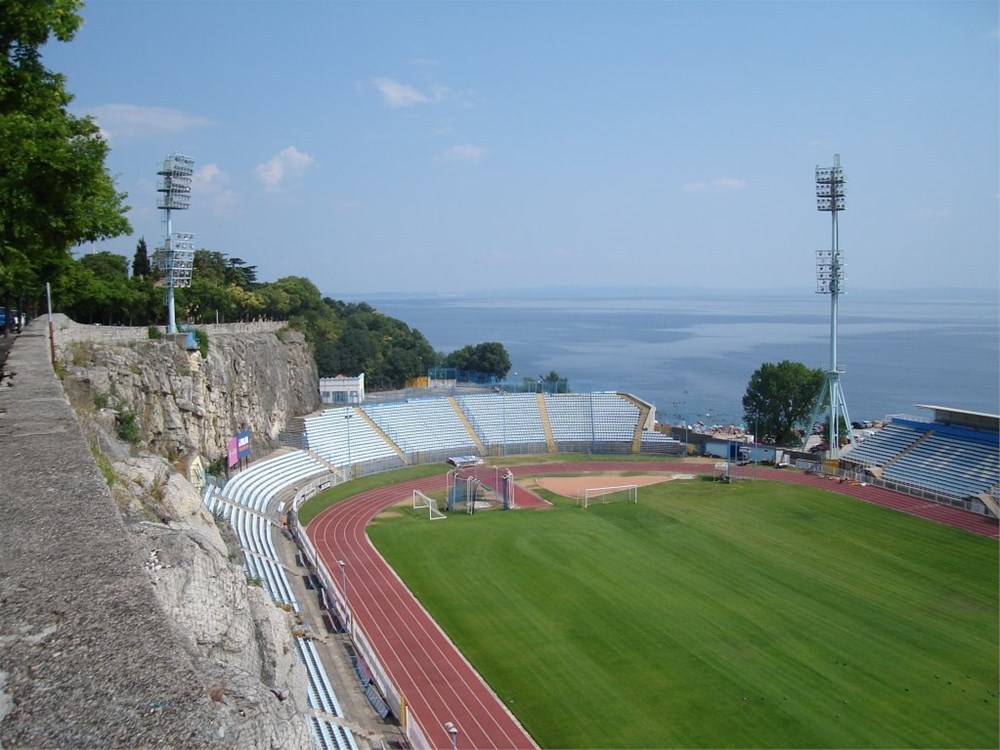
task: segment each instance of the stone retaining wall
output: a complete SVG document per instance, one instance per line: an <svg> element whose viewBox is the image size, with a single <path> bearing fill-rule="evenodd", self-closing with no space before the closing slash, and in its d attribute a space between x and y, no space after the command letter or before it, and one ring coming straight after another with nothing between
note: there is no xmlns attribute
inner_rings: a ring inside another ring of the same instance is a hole
<svg viewBox="0 0 1000 750"><path fill-rule="evenodd" d="M45 323L33 322L11 348L6 367L11 375L0 383L0 689L0 747L228 747L230 743L219 739L216 711L180 639L156 599L142 559L132 543L51 365Z"/></svg>

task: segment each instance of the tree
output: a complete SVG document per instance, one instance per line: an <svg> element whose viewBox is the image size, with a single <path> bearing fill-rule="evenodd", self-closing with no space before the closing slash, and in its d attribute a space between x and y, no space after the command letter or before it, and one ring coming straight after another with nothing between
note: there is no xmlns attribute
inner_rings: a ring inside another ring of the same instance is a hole
<svg viewBox="0 0 1000 750"><path fill-rule="evenodd" d="M107 281L128 279L128 266L126 257L105 251L101 251L82 256L79 261L83 266L93 272L98 279L109 280Z"/></svg>
<svg viewBox="0 0 1000 750"><path fill-rule="evenodd" d="M745 424L758 432L764 440L781 445L789 444L796 441L795 427L803 424L809 417L822 388L825 376L821 369L811 369L800 363L785 360L779 363L764 363L752 374L742 401Z"/></svg>
<svg viewBox="0 0 1000 750"><path fill-rule="evenodd" d="M147 245L143 237L139 237L132 265L132 274L133 278L143 278L151 275L151 265Z"/></svg>
<svg viewBox="0 0 1000 750"><path fill-rule="evenodd" d="M447 355L444 361L445 366L461 370L484 373L502 380L510 370L511 364L509 356L503 344L498 342L485 342L480 344L466 346Z"/></svg>
<svg viewBox="0 0 1000 750"><path fill-rule="evenodd" d="M71 246L115 237L132 231L125 216L124 194L117 191L104 163L109 149L93 119L73 116L67 110L72 97L66 90L64 77L43 67L40 50L52 39L70 42L82 22L80 0L1 0L0 5L0 165L0 294L7 302L14 293L41 298L42 281L54 281L72 265Z"/></svg>

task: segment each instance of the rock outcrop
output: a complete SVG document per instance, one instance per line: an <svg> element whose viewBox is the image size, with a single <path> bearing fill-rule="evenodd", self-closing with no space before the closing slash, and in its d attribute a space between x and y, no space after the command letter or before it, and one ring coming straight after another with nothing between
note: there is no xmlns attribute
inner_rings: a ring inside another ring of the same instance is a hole
<svg viewBox="0 0 1000 750"><path fill-rule="evenodd" d="M203 326L209 342L205 357L197 350L188 351L170 339L150 339L145 329L98 328L78 325L63 316L56 316L57 359L65 370L64 387L73 404L87 409L97 403L134 416L144 446L158 455L173 457L195 452L212 462L224 455L228 438L248 429L257 448L273 447L289 418L309 412L319 406L318 377L311 350L301 333L264 324L258 328L249 324L234 332L231 326Z"/></svg>
<svg viewBox="0 0 1000 750"><path fill-rule="evenodd" d="M239 748L304 748L312 746L305 722L307 673L294 652L292 615L277 606L259 586L248 584L231 539L227 545L228 527L220 527L205 509L193 487L159 458L141 457L113 463L116 479L111 494L132 520L145 514L157 520L128 522L161 606L177 631L218 712L219 734Z"/></svg>

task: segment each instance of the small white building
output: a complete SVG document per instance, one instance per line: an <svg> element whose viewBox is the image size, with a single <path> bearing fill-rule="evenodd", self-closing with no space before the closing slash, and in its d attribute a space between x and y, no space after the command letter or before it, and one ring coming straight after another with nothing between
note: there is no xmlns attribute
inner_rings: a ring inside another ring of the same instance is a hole
<svg viewBox="0 0 1000 750"><path fill-rule="evenodd" d="M363 402L365 398L364 383L364 372L355 377L340 375L330 378L319 378L319 385L320 398L322 403L340 406L356 405Z"/></svg>

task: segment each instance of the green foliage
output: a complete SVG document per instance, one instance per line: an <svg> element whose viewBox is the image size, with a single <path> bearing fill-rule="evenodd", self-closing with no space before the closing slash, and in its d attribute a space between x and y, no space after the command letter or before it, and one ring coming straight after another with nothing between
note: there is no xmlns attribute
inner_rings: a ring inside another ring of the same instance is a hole
<svg viewBox="0 0 1000 750"><path fill-rule="evenodd" d="M139 443L141 439L141 433L136 413L129 410L121 410L117 419L117 434L120 439L130 444L134 445Z"/></svg>
<svg viewBox="0 0 1000 750"><path fill-rule="evenodd" d="M147 329L148 338L152 340L158 340L163 339L164 335L160 328L156 326L150 325Z"/></svg>
<svg viewBox="0 0 1000 750"><path fill-rule="evenodd" d="M209 340L207 332L203 329L195 329L194 334L198 347L198 349L203 359L207 357L209 346Z"/></svg>
<svg viewBox="0 0 1000 750"><path fill-rule="evenodd" d="M151 275L152 271L147 245L143 237L140 237L133 260L132 267L132 274L133 278L143 278Z"/></svg>
<svg viewBox="0 0 1000 750"><path fill-rule="evenodd" d="M108 487L112 487L116 480L116 476L112 465L109 459L95 447L91 447L90 450L92 455L99 470L107 483Z"/></svg>
<svg viewBox="0 0 1000 750"><path fill-rule="evenodd" d="M676 481L641 488L639 502L582 509L563 504L543 513L522 511L451 515L444 524L405 514L368 527L372 541L422 603L542 747L997 747L998 557L996 542L820 490L769 482L730 484ZM461 564L474 549L476 565Z"/></svg>
<svg viewBox="0 0 1000 750"><path fill-rule="evenodd" d="M461 370L478 372L493 376L499 379L504 379L511 368L511 363L508 352L501 342L485 342L477 345L468 345L447 355L444 360L444 366Z"/></svg>
<svg viewBox="0 0 1000 750"><path fill-rule="evenodd" d="M109 403L109 398L107 394L95 393L93 397L93 402L96 409L103 409L108 407Z"/></svg>
<svg viewBox="0 0 1000 750"><path fill-rule="evenodd" d="M225 476L228 457L224 455L211 462L206 469L207 474L217 477L221 477Z"/></svg>
<svg viewBox="0 0 1000 750"><path fill-rule="evenodd" d="M73 97L66 90L64 77L44 68L40 50L53 39L68 43L82 22L78 0L23 0L3 3L0 20L0 162L3 166L0 188L0 294L41 300L46 279L57 285L73 260L68 250L76 244L115 237L131 231L126 215L125 194L117 192L104 163L109 149L93 119L72 116L67 109Z"/></svg>
<svg viewBox="0 0 1000 750"><path fill-rule="evenodd" d="M745 424L761 435L764 441L780 445L787 445L797 442L796 427L802 425L809 417L822 388L825 376L821 369L811 369L800 363L785 360L779 363L763 363L752 375L742 400Z"/></svg>

